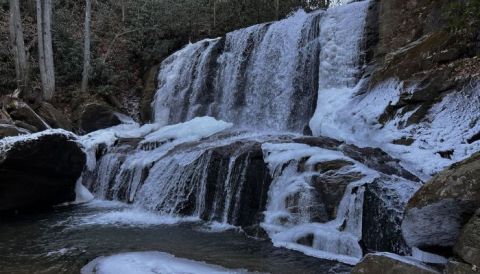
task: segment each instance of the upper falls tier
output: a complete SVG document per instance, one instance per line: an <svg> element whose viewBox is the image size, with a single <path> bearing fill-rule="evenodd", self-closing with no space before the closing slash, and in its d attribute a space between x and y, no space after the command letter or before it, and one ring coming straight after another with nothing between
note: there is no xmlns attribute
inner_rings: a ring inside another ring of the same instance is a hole
<svg viewBox="0 0 480 274"><path fill-rule="evenodd" d="M188 45L165 60L160 68L159 85L154 104L155 121L162 124L172 124L186 121L198 116L209 115L235 124L242 127L252 129L303 132L315 110L319 85L323 87L352 86L357 82L359 74L360 58L359 50L363 32L368 1L364 1L324 11L319 11L307 14L303 11L298 11L287 19L272 23L258 25L228 33L225 38L205 40Z"/></svg>

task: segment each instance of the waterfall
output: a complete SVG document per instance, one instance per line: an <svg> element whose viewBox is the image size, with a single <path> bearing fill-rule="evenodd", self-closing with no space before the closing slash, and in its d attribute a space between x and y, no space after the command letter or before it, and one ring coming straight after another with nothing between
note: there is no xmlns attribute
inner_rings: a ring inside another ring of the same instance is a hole
<svg viewBox="0 0 480 274"><path fill-rule="evenodd" d="M318 86L318 67L320 48L318 37L320 30L320 19L325 12L321 11L309 14L299 11L287 19L269 24L262 24L229 33L223 39L205 40L187 46L163 62L159 75L159 87L153 104L156 122L163 124L172 124L188 120L196 116L207 115L232 122L241 127L252 129L268 129L301 132L307 124L314 110Z"/></svg>
<svg viewBox="0 0 480 274"><path fill-rule="evenodd" d="M354 264L362 257L364 251L361 245L365 184L371 183L383 174L345 152L342 143L320 137L306 140L298 136L306 127L315 111L322 107L320 101L324 92L348 90L357 84L361 71L361 44L369 0L311 13L298 11L285 20L254 26L229 33L223 38L209 39L188 45L165 60L160 67L158 90L153 103L156 124L142 126L134 125L107 133L98 133L98 142L87 140L90 162L97 164L84 175L84 182L97 198L118 200L168 216L189 216L205 221L241 227L247 233L255 236L268 235L275 245L298 250L313 256ZM107 139L106 147L101 148L102 139ZM393 175L389 173L384 180L391 180Z"/></svg>

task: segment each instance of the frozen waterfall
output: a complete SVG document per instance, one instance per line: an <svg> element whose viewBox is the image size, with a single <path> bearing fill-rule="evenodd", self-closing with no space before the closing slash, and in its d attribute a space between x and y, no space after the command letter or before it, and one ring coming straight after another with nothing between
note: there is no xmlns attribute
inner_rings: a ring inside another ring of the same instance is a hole
<svg viewBox="0 0 480 274"><path fill-rule="evenodd" d="M348 96L359 81L362 70L362 41L369 1L363 1L312 13L298 11L285 20L254 26L229 33L225 38L209 39L188 45L168 58L162 63L159 75L159 87L154 100L155 124L141 126L131 124L95 133L84 139L90 155L89 169L84 176L84 182L97 198L118 200L168 216L179 217L185 216L226 227L233 225L256 237L268 236L275 245L297 250L313 256L354 264L362 257L366 247L362 246L364 196L369 191L365 185L376 182L392 182L403 176L410 180L414 177L382 153L374 152L366 158L357 157L365 151L360 148L322 137L304 137L298 134L304 131L316 110L336 107L322 105L323 95L337 92L339 97ZM410 187L407 194L392 189L392 195L406 199L415 187ZM399 234L399 224L393 222L388 233ZM311 122L313 131L318 131L317 125Z"/></svg>

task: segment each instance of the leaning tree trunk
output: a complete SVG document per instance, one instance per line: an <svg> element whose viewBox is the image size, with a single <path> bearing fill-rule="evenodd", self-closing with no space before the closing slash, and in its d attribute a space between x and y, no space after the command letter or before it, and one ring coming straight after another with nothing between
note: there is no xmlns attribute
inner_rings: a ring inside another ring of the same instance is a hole
<svg viewBox="0 0 480 274"><path fill-rule="evenodd" d="M91 0L86 0L85 16L84 45L84 64L82 76L81 91L85 93L86 91L87 93L89 76L90 71L91 53L90 49L91 45L91 32L90 28L91 20ZM123 7L123 2L122 5Z"/></svg>
<svg viewBox="0 0 480 274"><path fill-rule="evenodd" d="M43 94L43 99L50 100L53 98L55 90L55 78L53 58L52 33L51 26L52 0L36 0L37 12L37 25L38 39L39 65L41 77Z"/></svg>
<svg viewBox="0 0 480 274"><path fill-rule="evenodd" d="M27 74L27 59L22 26L20 8L19 4L19 0L9 0L10 8L10 21L9 25L10 31L10 40L15 62L15 66L17 86L22 95L25 96L26 89L27 85Z"/></svg>

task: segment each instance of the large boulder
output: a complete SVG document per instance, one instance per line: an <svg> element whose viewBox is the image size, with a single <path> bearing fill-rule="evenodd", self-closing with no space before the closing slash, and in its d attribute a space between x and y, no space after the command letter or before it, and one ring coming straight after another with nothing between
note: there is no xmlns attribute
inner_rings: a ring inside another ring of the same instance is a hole
<svg viewBox="0 0 480 274"><path fill-rule="evenodd" d="M72 126L70 121L66 118L64 114L49 103L45 102L42 102L36 110L37 112L51 127L56 128L61 128L70 131L72 130Z"/></svg>
<svg viewBox="0 0 480 274"><path fill-rule="evenodd" d="M440 274L437 271L412 259L410 259L393 254L389 253L373 253L365 256L360 263L355 266L351 273L354 274L402 274L406 273L413 274Z"/></svg>
<svg viewBox="0 0 480 274"><path fill-rule="evenodd" d="M26 209L24 210L36 209L75 200L75 185L84 167L86 157L82 150L75 141L75 137L63 131L52 131L0 140L0 212Z"/></svg>
<svg viewBox="0 0 480 274"><path fill-rule="evenodd" d="M477 208L480 208L480 153L477 153L469 158L452 166L434 177L421 188L412 198L407 204L405 218L402 224L402 230L405 239L410 246L415 246L426 249L433 248L439 250L451 249L458 239L461 229L473 215Z"/></svg>
<svg viewBox="0 0 480 274"><path fill-rule="evenodd" d="M81 108L81 112L79 118L78 124L81 132L88 133L98 130L114 126L122 123L112 108L105 104L99 103L92 103L86 105Z"/></svg>
<svg viewBox="0 0 480 274"><path fill-rule="evenodd" d="M454 248L455 254L465 261L473 265L480 266L480 210L477 210L476 214L470 220L463 228L459 238Z"/></svg>

